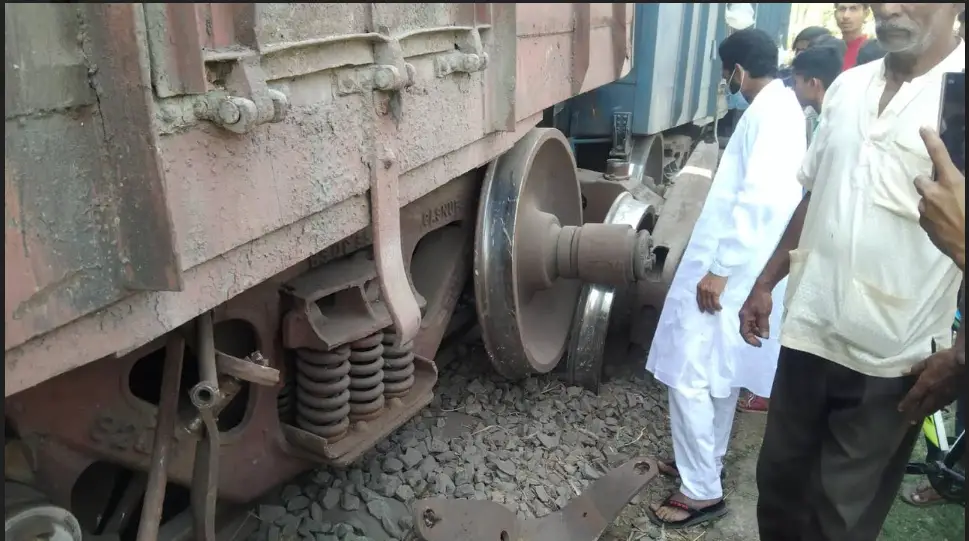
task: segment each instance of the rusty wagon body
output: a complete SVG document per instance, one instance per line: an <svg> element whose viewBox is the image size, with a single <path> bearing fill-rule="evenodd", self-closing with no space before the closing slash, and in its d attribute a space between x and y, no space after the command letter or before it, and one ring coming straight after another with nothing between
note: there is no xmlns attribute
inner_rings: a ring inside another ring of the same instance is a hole
<svg viewBox="0 0 969 541"><path fill-rule="evenodd" d="M433 361L475 264L492 261L479 217L506 214L512 227L517 208L493 209L515 187L575 240L582 224L573 156L556 130L536 131L545 111L571 97L621 78L629 70L634 4L327 4L6 4L5 8L5 402L8 457L5 478L68 510L79 496L96 501L121 470L142 472L142 520L153 517L146 540L161 516L165 481L191 488L196 530L210 530L215 498L245 502L318 462L346 465L430 402L437 375ZM562 271L570 295L579 295L570 278L593 279L604 271L578 265ZM123 527L98 511L80 523L102 535ZM631 236L614 227L609 234L619 235L646 262L645 233ZM516 177L518 158L547 172L536 182ZM554 194L557 173L563 174L565 196ZM492 353L503 348L492 328L490 343ZM375 387L359 383L381 372ZM545 190L526 194L526 181ZM350 388L322 389L350 380Z"/></svg>

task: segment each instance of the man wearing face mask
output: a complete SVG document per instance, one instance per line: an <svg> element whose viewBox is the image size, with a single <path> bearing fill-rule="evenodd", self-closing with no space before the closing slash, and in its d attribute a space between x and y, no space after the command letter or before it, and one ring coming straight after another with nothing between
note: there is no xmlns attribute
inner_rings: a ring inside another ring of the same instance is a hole
<svg viewBox="0 0 969 541"><path fill-rule="evenodd" d="M943 74L965 70L965 46L952 32L957 14L965 8L961 3L871 4L879 43L887 53L883 60L848 69L837 78L825 94L818 133L797 175L807 191L774 253L756 281L740 313L741 335L753 346L777 326L769 317L783 310L782 345L758 469L758 518L761 541L811 540L844 541L875 541L898 491L917 436L921 412L900 412L900 403L916 382L912 370L919 366L951 366L957 353L951 346L956 297L961 280L959 268L935 246L919 225L919 198L911 179L932 174L932 163L918 132L920 127L937 119ZM790 275L784 309L775 306L771 293L776 283Z"/></svg>
<svg viewBox="0 0 969 541"><path fill-rule="evenodd" d="M732 94L728 93L726 97L727 112L723 118L718 121L717 131L720 138L721 148L725 145L748 104L739 93ZM738 31L752 27L755 22L755 12L751 3L729 3L726 8L725 17L728 36Z"/></svg>
<svg viewBox="0 0 969 541"><path fill-rule="evenodd" d="M727 510L720 479L740 388L744 387L761 396L769 396L779 347L776 342L758 350L744 343L735 330L739 324L736 314L760 269L770 256L802 194L795 175L807 146L803 112L792 90L776 77L778 52L775 42L762 30L744 29L729 36L718 46L724 76L732 93L742 94L751 105L741 119L722 156L706 201L673 280L648 355L647 369L669 388L670 419L675 461L661 464L662 473L680 476L680 490L649 509L652 520L666 528L687 527L723 516ZM783 284L774 293L782 299Z"/></svg>
<svg viewBox="0 0 969 541"><path fill-rule="evenodd" d="M729 35L741 30L747 29L753 26L755 22L755 12L753 6L748 3L729 3L726 9L725 18ZM749 104L739 92L727 94L727 102L728 110L737 111L734 115L738 115L747 108Z"/></svg>

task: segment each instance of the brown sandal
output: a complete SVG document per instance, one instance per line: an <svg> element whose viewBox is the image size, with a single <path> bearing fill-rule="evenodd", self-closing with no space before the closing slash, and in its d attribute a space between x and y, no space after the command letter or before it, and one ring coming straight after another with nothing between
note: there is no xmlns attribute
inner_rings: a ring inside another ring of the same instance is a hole
<svg viewBox="0 0 969 541"><path fill-rule="evenodd" d="M675 501L672 495L662 502L660 508L667 507L681 510L687 513L686 517L680 520L674 521L668 521L661 518L651 508L647 508L648 516L653 523L664 528L673 529L681 529L691 527L718 519L726 515L728 511L725 501L721 500L709 506L698 509L676 500Z"/></svg>

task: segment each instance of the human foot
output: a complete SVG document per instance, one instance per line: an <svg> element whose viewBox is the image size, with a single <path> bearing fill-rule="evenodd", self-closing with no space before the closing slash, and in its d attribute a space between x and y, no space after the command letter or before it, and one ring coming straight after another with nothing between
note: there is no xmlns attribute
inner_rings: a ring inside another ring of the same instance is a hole
<svg viewBox="0 0 969 541"><path fill-rule="evenodd" d="M902 494L902 498L905 502L916 507L924 507L942 504L946 501L928 484L922 484Z"/></svg>
<svg viewBox="0 0 969 541"><path fill-rule="evenodd" d="M690 527L720 518L727 513L726 503L721 499L707 500L694 500L687 497L680 492L676 492L660 503L650 505L649 510L650 519L656 524L667 528L676 529Z"/></svg>
<svg viewBox="0 0 969 541"><path fill-rule="evenodd" d="M754 413L767 413L769 408L769 399L760 397L746 390L738 402L737 410L741 412Z"/></svg>

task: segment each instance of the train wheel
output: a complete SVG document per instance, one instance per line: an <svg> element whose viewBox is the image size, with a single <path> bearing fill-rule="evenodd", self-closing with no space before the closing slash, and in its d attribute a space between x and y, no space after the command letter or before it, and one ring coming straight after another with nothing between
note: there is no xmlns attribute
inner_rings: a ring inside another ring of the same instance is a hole
<svg viewBox="0 0 969 541"><path fill-rule="evenodd" d="M566 138L556 129L536 128L531 131L509 151L488 165L480 199L474 253L474 278L476 305L483 338L495 369L505 377L516 379L535 373L547 373L557 365L565 352L570 325L582 285L578 280L543 276L542 260L556 255L547 253L539 240L550 215L562 226L582 226L581 196L574 157Z"/></svg>
<svg viewBox="0 0 969 541"><path fill-rule="evenodd" d="M616 292L616 288L598 284L584 284L582 288L571 328L566 365L566 378L569 383L581 386L598 393L604 358L606 337L609 330ZM609 209L604 220L605 224L624 224L638 229L651 229L656 220L657 210L654 206L636 199L631 193L625 192L616 197Z"/></svg>
<svg viewBox="0 0 969 541"><path fill-rule="evenodd" d="M660 134L634 138L629 158L629 168L630 178L629 183L633 186L643 186L661 195L666 187L664 175L664 137Z"/></svg>
<svg viewBox="0 0 969 541"><path fill-rule="evenodd" d="M82 541L83 537L81 527L77 519L67 510L51 504L43 494L32 488L21 483L6 481L4 488L5 510L5 532L4 539L8 541L31 541L37 539L44 539L50 541Z"/></svg>

